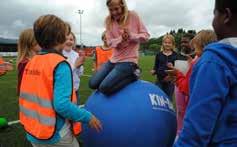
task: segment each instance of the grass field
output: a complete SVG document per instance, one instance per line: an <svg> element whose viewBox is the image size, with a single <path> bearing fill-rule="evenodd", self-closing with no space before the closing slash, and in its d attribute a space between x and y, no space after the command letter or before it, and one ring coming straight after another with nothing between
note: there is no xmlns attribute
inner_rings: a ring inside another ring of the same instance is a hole
<svg viewBox="0 0 237 147"><path fill-rule="evenodd" d="M13 71L8 73L4 76L0 78L0 117L2 117L6 118L10 121L17 120L18 118L18 99L16 95L16 89L17 79L16 70ZM25 138L25 134L22 128L19 124L7 128L1 129L0 130L0 147L31 147L31 146ZM155 77L151 76L149 72L152 68L154 60L154 56L145 56L140 58L140 62L139 64L142 69L142 75L141 79L148 81L154 82L155 81ZM81 80L80 93L81 99L81 103L84 104L89 95L93 92L92 91L88 86L88 82L89 78L88 76L83 76ZM92 59L88 58L85 64L85 75L91 75Z"/></svg>

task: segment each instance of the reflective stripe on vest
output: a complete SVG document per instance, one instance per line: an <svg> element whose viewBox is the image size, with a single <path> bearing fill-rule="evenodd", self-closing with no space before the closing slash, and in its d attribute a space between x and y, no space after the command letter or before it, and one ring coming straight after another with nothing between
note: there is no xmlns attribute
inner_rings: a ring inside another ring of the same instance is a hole
<svg viewBox="0 0 237 147"><path fill-rule="evenodd" d="M38 112L34 111L28 109L23 107L24 106L20 106L20 112L25 114L26 116L39 120L39 122L45 125L51 126L55 125L56 121L56 119L54 118L40 115Z"/></svg>
<svg viewBox="0 0 237 147"><path fill-rule="evenodd" d="M110 58L112 54L112 49L109 49L105 50L101 47L96 47L96 70L99 70L102 64L106 63Z"/></svg>
<svg viewBox="0 0 237 147"><path fill-rule="evenodd" d="M51 101L48 100L44 98L41 98L37 96L31 95L27 93L21 92L20 94L20 98L33 102L38 104L42 106L43 107L49 108L53 108Z"/></svg>
<svg viewBox="0 0 237 147"><path fill-rule="evenodd" d="M21 91L19 100L20 106L20 112L24 114L29 117L36 119L38 119L42 124L52 126L56 123L56 120L53 114L53 116L48 115L47 112L48 111L52 111L53 109L52 103L49 100L32 95ZM25 101L25 104L21 104L24 103L21 101ZM30 102L33 107L30 107L30 103ZM37 110L35 109L40 110L40 114ZM27 106L25 106L27 102L28 104ZM44 113L45 112L47 113Z"/></svg>

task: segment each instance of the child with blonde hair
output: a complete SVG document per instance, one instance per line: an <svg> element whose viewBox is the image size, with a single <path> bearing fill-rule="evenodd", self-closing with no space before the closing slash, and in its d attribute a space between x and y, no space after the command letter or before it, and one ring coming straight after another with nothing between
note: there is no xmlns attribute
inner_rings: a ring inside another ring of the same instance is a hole
<svg viewBox="0 0 237 147"><path fill-rule="evenodd" d="M97 46L95 50L95 57L93 65L93 71L98 71L101 67L104 64L111 58L112 52L112 48L109 47L107 43L106 34L105 30L102 34L101 40L103 41L103 45L101 46Z"/></svg>
<svg viewBox="0 0 237 147"><path fill-rule="evenodd" d="M108 62L102 66L100 70L90 79L89 86L93 89L97 89L103 93L107 95L112 94L121 89L130 83L137 80L139 76L138 60L139 56L139 51L138 53L140 43L147 41L149 37L147 30L139 17L134 11L129 11L126 4L125 0L107 0L106 4L109 10L109 14L105 21L106 27L106 35L107 43L109 47L113 48L112 56Z"/></svg>
<svg viewBox="0 0 237 147"><path fill-rule="evenodd" d="M36 40L34 36L34 34L33 29L29 28L31 29L27 29L23 31L22 31L19 37L18 44L18 53L17 62L18 76L18 80L17 93L19 93L19 89L21 84L21 81L24 69L26 65L33 56L39 53L40 49L41 49Z"/></svg>
<svg viewBox="0 0 237 147"><path fill-rule="evenodd" d="M173 50L175 50L175 41L174 37L170 34L168 34L164 36L162 40L162 44L161 51L156 55L155 62L153 69L151 72L152 75L157 75L157 80L156 84L167 94L172 101L172 98L174 90L174 84L168 80L168 75L165 71L169 69L170 68L166 65L169 64L170 64L174 65L175 61L177 58L177 53Z"/></svg>

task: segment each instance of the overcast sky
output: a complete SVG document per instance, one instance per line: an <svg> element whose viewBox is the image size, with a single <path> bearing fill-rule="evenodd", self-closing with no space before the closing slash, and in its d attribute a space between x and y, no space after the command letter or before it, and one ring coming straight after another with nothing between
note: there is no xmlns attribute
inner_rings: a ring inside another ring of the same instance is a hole
<svg viewBox="0 0 237 147"><path fill-rule="evenodd" d="M76 35L79 43L80 25L80 19L79 14L76 13L79 8L84 10L82 17L82 42L86 45L97 45L101 44L100 36L104 29L104 18L109 14L105 4L106 0L1 0L0 11L0 37L9 38L17 38L21 31L32 26L34 21L41 15L50 14L55 14L71 24L73 31ZM140 16L152 37L157 37L162 35L172 29L184 28L185 29L194 29L198 30L203 29L211 29L211 26L213 14L214 0L144 0L127 0L128 6L130 10L135 10Z"/></svg>

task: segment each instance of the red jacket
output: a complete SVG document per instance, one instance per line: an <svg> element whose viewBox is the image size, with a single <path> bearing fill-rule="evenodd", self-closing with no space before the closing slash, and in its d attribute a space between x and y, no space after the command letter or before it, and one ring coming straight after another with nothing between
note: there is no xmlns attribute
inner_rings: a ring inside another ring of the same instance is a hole
<svg viewBox="0 0 237 147"><path fill-rule="evenodd" d="M189 96L189 83L192 72L193 67L196 62L198 61L199 57L196 56L191 63L189 68L185 76L182 72L178 71L176 74L177 79L176 82L176 86L178 87L179 91L183 93L188 96Z"/></svg>
<svg viewBox="0 0 237 147"><path fill-rule="evenodd" d="M18 71L18 77L17 92L18 96L19 95L21 82L23 73L24 70L26 65L29 61L28 59L23 59L18 65L17 67Z"/></svg>

